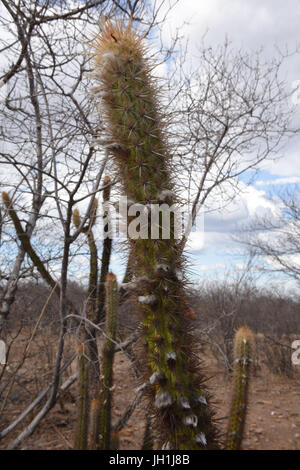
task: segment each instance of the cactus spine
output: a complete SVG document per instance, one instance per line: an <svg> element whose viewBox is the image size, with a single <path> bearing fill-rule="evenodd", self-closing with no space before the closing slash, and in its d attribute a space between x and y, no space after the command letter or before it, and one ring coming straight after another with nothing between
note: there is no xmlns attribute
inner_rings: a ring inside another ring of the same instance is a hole
<svg viewBox="0 0 300 470"><path fill-rule="evenodd" d="M75 449L80 450L87 450L88 430L88 424L89 402L89 359L86 354L86 348L83 344L79 343L78 346L78 354L79 376L79 392L78 409L77 426L75 440Z"/></svg>
<svg viewBox="0 0 300 470"><path fill-rule="evenodd" d="M248 391L252 357L253 341L253 334L245 325L236 332L234 340L234 360L233 383L233 391L231 409L228 428L226 446L227 450L239 450L241 445L245 424L248 401Z"/></svg>
<svg viewBox="0 0 300 470"><path fill-rule="evenodd" d="M115 345L118 302L118 287L116 278L114 274L110 273L107 276L105 285L106 291L106 334L107 338L105 342L103 350L102 373L102 388L100 398L100 409L99 432L99 448L103 450L108 450L111 446L111 408L113 384L113 366Z"/></svg>
<svg viewBox="0 0 300 470"><path fill-rule="evenodd" d="M199 373L199 365L195 357L195 342L191 333L191 324L186 315L187 307L184 292L184 283L181 279L183 259L172 229L170 239L163 239L161 229L159 239L130 239L130 252L133 259L132 269L138 284L136 295L144 326L144 345L147 362L145 366L145 379L150 381L150 403L154 412L153 429L158 448L185 449L206 449L216 447L216 433L206 391L203 384L204 378ZM176 202L172 177L171 161L156 97L156 87L151 75L151 65L146 57L142 41L130 23L126 26L120 22L113 24L108 21L101 25L101 31L94 41L95 76L100 85L94 91L101 99L107 122L107 133L111 141L109 149L117 166L126 195L128 200L146 205L168 201L170 206Z"/></svg>

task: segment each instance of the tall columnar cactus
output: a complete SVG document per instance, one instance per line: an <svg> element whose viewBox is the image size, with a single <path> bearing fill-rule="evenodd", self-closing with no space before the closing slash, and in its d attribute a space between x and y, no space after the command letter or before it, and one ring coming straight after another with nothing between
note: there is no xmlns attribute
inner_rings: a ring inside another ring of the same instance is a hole
<svg viewBox="0 0 300 470"><path fill-rule="evenodd" d="M107 339L106 339L103 350L102 371L102 388L100 398L99 440L99 448L103 450L106 449L106 450L110 449L111 443L111 410L113 381L113 366L115 345L118 303L118 286L116 278L114 274L110 273L107 276L105 285L106 291L106 326L105 330Z"/></svg>
<svg viewBox="0 0 300 470"><path fill-rule="evenodd" d="M105 302L105 282L109 269L110 260L112 247L112 238L110 232L110 215L108 206L110 198L111 184L110 186L111 181L110 177L106 175L103 182L106 187L104 188L103 193L103 218L104 222L103 233L103 245L101 263L101 267L99 281L98 291L97 314L97 322L100 323L104 318L105 314L104 310Z"/></svg>
<svg viewBox="0 0 300 470"><path fill-rule="evenodd" d="M88 434L89 402L89 359L87 355L86 346L80 343L79 342L78 348L79 386L78 413L76 426L75 445L75 449L80 450L86 450L88 441Z"/></svg>
<svg viewBox="0 0 300 470"><path fill-rule="evenodd" d="M143 323L143 344L145 361L145 378L149 383L150 405L155 416L152 425L157 448L186 449L207 449L216 447L216 433L203 376L199 372L199 365L195 353L195 345L184 292L183 258L171 226L171 239L163 239L161 232L158 239L130 239L130 250L132 261L132 269L137 287L134 295L140 311ZM163 125L163 117L158 105L155 80L150 76L153 66L147 58L142 40L130 25L126 26L120 22L114 24L108 21L101 25L101 31L94 41L95 76L99 84L94 90L101 100L107 123L107 133L111 143L109 149L117 166L125 193L129 201L141 203L145 205L160 203L174 204L177 200L172 175L172 165Z"/></svg>
<svg viewBox="0 0 300 470"><path fill-rule="evenodd" d="M228 450L239 450L241 445L245 424L248 401L248 391L252 357L253 341L253 334L245 325L236 332L234 340L234 360L233 383L233 391L231 409L228 429L226 446Z"/></svg>

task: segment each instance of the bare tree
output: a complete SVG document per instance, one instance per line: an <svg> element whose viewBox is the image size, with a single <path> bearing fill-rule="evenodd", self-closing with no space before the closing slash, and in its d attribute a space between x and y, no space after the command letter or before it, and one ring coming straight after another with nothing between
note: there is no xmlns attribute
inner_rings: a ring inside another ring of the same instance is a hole
<svg viewBox="0 0 300 470"><path fill-rule="evenodd" d="M177 64L178 69L174 74L170 85L174 91L170 106L177 124L174 135L170 137L176 149L174 163L178 169L179 184L181 183L183 199L191 205L191 219L194 224L198 212L201 207L210 210L218 207L223 207L240 192L239 178L243 173L251 171L254 176L259 169L259 165L263 160L278 157L283 144L298 132L292 124L292 119L295 109L290 99L290 93L285 82L281 77L285 61L290 56L279 54L270 61L264 59L263 50L251 54L245 51L235 49L226 41L222 46L208 47L204 43L200 46L196 71L191 65L187 71L182 57ZM183 238L183 247L187 237Z"/></svg>
<svg viewBox="0 0 300 470"><path fill-rule="evenodd" d="M234 238L245 246L248 251L256 254L262 262L261 269L266 272L279 273L284 274L284 276L299 281L300 277L300 194L298 185L296 185L277 193L273 200L275 209L274 212L269 211L263 215L255 217L251 223L241 228Z"/></svg>

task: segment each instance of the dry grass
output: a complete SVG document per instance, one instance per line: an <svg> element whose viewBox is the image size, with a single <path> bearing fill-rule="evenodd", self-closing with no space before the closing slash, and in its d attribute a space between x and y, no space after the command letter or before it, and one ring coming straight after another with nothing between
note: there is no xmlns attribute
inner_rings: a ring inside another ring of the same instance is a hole
<svg viewBox="0 0 300 470"><path fill-rule="evenodd" d="M273 374L262 361L251 382L249 411L243 449L300 449L300 411L299 407L300 391L300 366L295 366L293 375L289 377ZM37 393L48 383L55 352L55 335L44 329L39 331L30 346L27 359L17 373L12 387L7 397L1 417L0 429L4 429L32 400ZM21 449L71 449L73 445L73 431L75 427L77 386L74 384L62 403L57 403L37 429L22 445ZM127 357L122 353L117 353L115 364L115 381L113 422L116 423L134 397L134 391L137 385L134 373ZM205 353L206 367L211 377L210 384L212 394L215 398L217 415L220 420L220 427L225 433L230 394L230 381L224 372L224 368L207 347ZM138 449L141 445L144 427L145 406L143 402L130 419L127 426L120 434L120 449ZM12 347L11 361L6 379L12 378L14 370L23 357L23 353L32 332L24 328ZM8 442L15 438L38 410L27 417L16 429L0 442L0 448L5 448ZM71 335L67 340L65 357L70 356L74 351ZM75 363L64 374L64 379L74 373ZM5 393L2 393L1 403L4 403ZM258 337L259 343L263 339Z"/></svg>

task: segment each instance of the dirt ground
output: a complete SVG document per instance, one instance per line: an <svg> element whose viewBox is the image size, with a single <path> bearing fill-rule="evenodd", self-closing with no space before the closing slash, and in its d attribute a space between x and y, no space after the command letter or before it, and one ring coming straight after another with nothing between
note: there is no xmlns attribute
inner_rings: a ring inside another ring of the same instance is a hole
<svg viewBox="0 0 300 470"><path fill-rule="evenodd" d="M243 449L300 449L300 371L296 370L294 377L290 379L272 374L263 368L258 371L252 379L250 392L249 409L245 434L243 445ZM21 449L72 449L76 415L76 403L67 400L62 407L58 402L32 436L22 443ZM117 353L115 361L115 381L113 422L117 423L128 405L133 400L136 382L127 357L121 353ZM209 387L214 398L217 417L221 431L225 432L229 409L231 382L224 376L224 371L211 354L206 357L206 369L212 377L209 381ZM143 401L128 422L126 428L120 432L120 449L139 449L143 438L145 407ZM0 430L4 429L30 402L26 394L13 392L2 414L0 420ZM8 443L12 441L32 419L33 415L26 418L16 429L0 442L0 448L4 449ZM77 387L75 383L70 390L73 397L77 395ZM22 380L26 382L26 374L23 370ZM69 375L74 371L68 370Z"/></svg>

